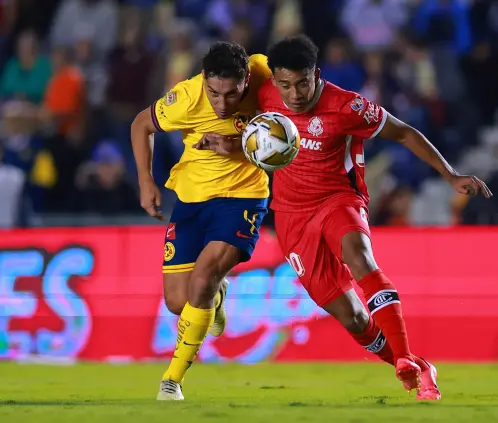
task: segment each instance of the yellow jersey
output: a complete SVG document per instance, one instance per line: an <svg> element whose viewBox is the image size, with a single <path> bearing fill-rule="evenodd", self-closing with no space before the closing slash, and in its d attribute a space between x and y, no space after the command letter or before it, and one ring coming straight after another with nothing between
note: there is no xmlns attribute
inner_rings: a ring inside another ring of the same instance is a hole
<svg viewBox="0 0 498 423"><path fill-rule="evenodd" d="M267 58L263 54L250 55L249 63L250 79L246 93L239 106L237 113L227 119L219 119L213 109L204 89L202 73L186 81L180 82L162 98L158 100L151 106L152 118L157 129L163 131L171 131L178 130L182 132L185 149L179 161L172 169L166 187L175 191L182 202L190 203L201 202L214 198L267 198L269 194L267 174L247 161L243 153L226 157L219 155L213 151L193 149L193 145L200 141L204 134L211 132L226 135L236 135L241 133L247 124L256 114L258 102L258 90L271 73L267 65Z"/></svg>

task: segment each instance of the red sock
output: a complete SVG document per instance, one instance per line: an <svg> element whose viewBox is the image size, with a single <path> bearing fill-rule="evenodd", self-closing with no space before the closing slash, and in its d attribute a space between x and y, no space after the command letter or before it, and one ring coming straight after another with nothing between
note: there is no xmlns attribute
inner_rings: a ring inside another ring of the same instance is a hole
<svg viewBox="0 0 498 423"><path fill-rule="evenodd" d="M406 358L410 360L414 360L409 347L406 328L402 315L401 305L398 294L395 287L380 269L369 274L359 281L358 284L362 289L366 299L371 316L386 338L392 350L394 356L395 362L400 358Z"/></svg>
<svg viewBox="0 0 498 423"><path fill-rule="evenodd" d="M349 332L356 342L368 351L378 356L382 360L394 366L394 360L393 353L383 334L376 325L374 320L370 317L369 322L363 333L357 334Z"/></svg>

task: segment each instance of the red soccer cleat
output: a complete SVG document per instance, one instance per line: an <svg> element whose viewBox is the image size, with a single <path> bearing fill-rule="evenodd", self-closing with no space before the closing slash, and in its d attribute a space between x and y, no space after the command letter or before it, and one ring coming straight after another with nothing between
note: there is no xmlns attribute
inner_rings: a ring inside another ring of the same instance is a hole
<svg viewBox="0 0 498 423"><path fill-rule="evenodd" d="M429 369L422 371L420 378L421 381L420 386L417 391L417 400L441 400L441 393L438 387L437 382L437 371L435 367L430 363L423 359L422 359L427 365Z"/></svg>
<svg viewBox="0 0 498 423"><path fill-rule="evenodd" d="M417 389L420 387L421 379L421 368L417 364L410 360L406 358L399 358L396 363L396 375L398 379L402 382L404 387L407 391L411 391L413 389Z"/></svg>

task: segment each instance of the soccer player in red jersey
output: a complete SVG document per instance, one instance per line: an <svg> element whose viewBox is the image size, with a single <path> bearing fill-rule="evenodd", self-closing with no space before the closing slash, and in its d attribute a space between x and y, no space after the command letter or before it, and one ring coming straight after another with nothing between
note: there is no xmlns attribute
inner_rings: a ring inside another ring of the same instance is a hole
<svg viewBox="0 0 498 423"><path fill-rule="evenodd" d="M280 41L269 50L268 61L274 77L262 86L259 93L260 110L282 113L293 120L301 135L300 153L290 165L274 173L272 208L275 212L276 233L283 252L296 271L302 283L316 303L338 319L358 342L396 367L396 374L408 391L417 387L419 399L440 399L440 393L436 383L435 367L413 354L410 349L399 296L394 285L377 265L372 250L367 208L369 196L364 176L363 140L380 136L400 142L441 174L457 192L468 194L483 193L487 198L492 194L484 183L474 176L459 175L421 133L389 114L385 109L354 92L346 91L321 79L317 67L317 48L308 37L298 36ZM365 309L353 289L352 282L353 277L365 295L370 314Z"/></svg>
<svg viewBox="0 0 498 423"><path fill-rule="evenodd" d="M305 36L287 38L271 47L267 60L274 76L259 89L259 107L265 112L280 112L294 121L301 135L300 153L289 166L274 172L272 208L275 212L276 233L283 252L311 297L317 304L339 321L359 344L396 368L396 375L407 390L417 389L417 398L423 400L439 400L441 395L436 382L437 373L434 366L411 352L401 309L400 297L394 285L377 265L372 250L368 220L368 192L364 178L363 140L380 136L398 141L439 172L457 192L472 195L480 193L489 198L492 194L484 183L475 176L459 175L421 133L388 113L385 109L354 92L346 91L321 79L317 64L317 47ZM222 137L207 137L205 141L209 148L224 154L238 148ZM368 312L352 287L353 278L357 281L367 301Z"/></svg>

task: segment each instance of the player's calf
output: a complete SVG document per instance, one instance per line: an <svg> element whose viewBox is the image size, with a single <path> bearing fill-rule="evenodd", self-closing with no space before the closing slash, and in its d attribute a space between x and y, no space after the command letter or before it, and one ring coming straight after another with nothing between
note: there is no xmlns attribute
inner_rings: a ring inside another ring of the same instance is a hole
<svg viewBox="0 0 498 423"><path fill-rule="evenodd" d="M353 289L352 288L329 303L322 307L325 311L334 317L351 334L359 334L363 333L367 326L370 319L369 315L365 308Z"/></svg>
<svg viewBox="0 0 498 423"><path fill-rule="evenodd" d="M169 367L163 376L163 381L169 380L176 383L181 384L187 371L194 361L203 342L215 318L216 311L214 305L214 299L220 287L220 281L238 262L240 253L237 248L223 242L212 241L204 249L197 260L189 282L188 300L180 315L178 322L178 333L175 351Z"/></svg>
<svg viewBox="0 0 498 423"><path fill-rule="evenodd" d="M350 289L322 308L336 318L358 344L371 353L376 355L382 360L394 366L394 360L392 351L385 337L368 313L354 289Z"/></svg>
<svg viewBox="0 0 498 423"><path fill-rule="evenodd" d="M385 336L393 351L395 362L403 358L413 363L414 359L410 351L405 324L402 315L400 299L396 288L378 267L374 259L370 238L365 234L359 231L346 233L342 239L342 248L343 260L347 264L365 295L370 313L374 320Z"/></svg>

